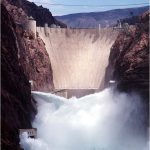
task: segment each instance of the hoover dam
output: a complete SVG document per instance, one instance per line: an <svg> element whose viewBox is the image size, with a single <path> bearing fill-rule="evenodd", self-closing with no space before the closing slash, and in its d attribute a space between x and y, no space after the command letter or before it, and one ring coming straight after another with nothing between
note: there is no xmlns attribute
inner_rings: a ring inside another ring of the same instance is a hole
<svg viewBox="0 0 150 150"><path fill-rule="evenodd" d="M114 19L118 20L113 27L101 28L103 24L97 24L95 28L69 28L62 22L56 19L49 10L53 7L49 5L47 9L41 5L37 6L33 0L3 0L1 5L2 11L2 34L1 38L2 44L2 60L1 64L2 68L2 83L1 87L2 107L1 119L2 123L2 130L1 147L5 150L149 150L149 63L149 11L137 17L127 7L122 15L120 12L120 6L118 4L115 17L109 10L103 16L92 13L93 19L101 18L105 21L107 14L111 21ZM95 21L89 17L91 13L87 13L89 20L83 15L79 16L82 19L86 19L85 23L90 22L91 24ZM126 14L130 14L130 18L119 20L119 16L121 17ZM146 8L132 8L140 13ZM63 13L63 9L58 6L58 14ZM92 1L92 5L97 7L98 5ZM110 22L105 22L108 26Z"/></svg>
<svg viewBox="0 0 150 150"><path fill-rule="evenodd" d="M87 29L81 29L59 28L50 28L47 26L43 27L37 27L36 29L39 35L43 40L45 44L47 52L48 52L52 67L53 73L53 77L55 89L68 89L72 90L79 89L99 89L104 86L104 82L105 70L108 64L108 60L110 52L110 48L111 48L118 35L118 31L114 30L113 28Z"/></svg>

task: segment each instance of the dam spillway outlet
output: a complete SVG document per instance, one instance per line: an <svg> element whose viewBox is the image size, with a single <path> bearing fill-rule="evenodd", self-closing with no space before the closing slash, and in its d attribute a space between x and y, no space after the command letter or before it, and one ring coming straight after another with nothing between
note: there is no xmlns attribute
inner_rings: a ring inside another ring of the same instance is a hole
<svg viewBox="0 0 150 150"><path fill-rule="evenodd" d="M65 98L69 99L73 97L79 98L87 95L93 94L97 91L94 89L66 89L62 90L57 90L54 92L51 93Z"/></svg>
<svg viewBox="0 0 150 150"><path fill-rule="evenodd" d="M105 70L108 64L108 60L110 52L110 49L115 41L119 32L111 28L99 29L69 29L41 27L37 27L37 31L44 42L52 65L54 85L56 89L97 89L103 86L104 82Z"/></svg>
<svg viewBox="0 0 150 150"><path fill-rule="evenodd" d="M149 150L148 145L149 137L148 139L147 129L144 125L145 121L145 116L146 110L141 100L138 96L134 94L130 95L123 93L115 92L111 89L105 89L103 91L83 97L79 98L73 98L69 100L65 98L54 95L49 93L37 92L32 92L32 95L37 102L37 114L32 124L38 131L37 139L26 138L26 136L22 137L20 142L22 147L26 150Z"/></svg>

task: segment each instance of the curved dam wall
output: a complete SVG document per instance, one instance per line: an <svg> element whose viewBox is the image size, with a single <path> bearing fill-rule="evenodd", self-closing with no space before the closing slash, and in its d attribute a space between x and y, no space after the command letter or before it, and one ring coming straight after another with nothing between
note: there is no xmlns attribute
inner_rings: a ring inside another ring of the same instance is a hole
<svg viewBox="0 0 150 150"><path fill-rule="evenodd" d="M119 32L112 29L113 28L97 29L69 29L41 27L37 27L37 31L45 43L46 48L49 55L52 66L53 72L53 76L55 89L98 89L103 86L104 77L106 68L108 64L108 60L110 52L110 48L115 41Z"/></svg>

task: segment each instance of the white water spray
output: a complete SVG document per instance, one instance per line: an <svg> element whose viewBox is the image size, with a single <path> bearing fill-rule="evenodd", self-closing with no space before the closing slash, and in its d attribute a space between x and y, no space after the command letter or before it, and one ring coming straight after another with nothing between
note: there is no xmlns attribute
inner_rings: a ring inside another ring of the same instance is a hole
<svg viewBox="0 0 150 150"><path fill-rule="evenodd" d="M33 127L36 127L38 130L38 139L33 139L27 138L26 134L22 135L20 143L22 147L26 150L148 150L148 147L146 147L147 139L146 135L143 132L143 113L144 109L138 96L132 95L122 94L114 92L110 89L103 90L104 91L77 99L75 98L68 100L67 99L50 94L39 92L33 92L33 95L36 101L37 101L38 113L33 123Z"/></svg>

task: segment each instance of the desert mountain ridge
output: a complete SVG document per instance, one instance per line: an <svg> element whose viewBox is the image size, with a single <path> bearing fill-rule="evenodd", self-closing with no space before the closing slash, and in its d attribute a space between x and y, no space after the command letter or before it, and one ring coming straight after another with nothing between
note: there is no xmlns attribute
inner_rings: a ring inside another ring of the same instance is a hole
<svg viewBox="0 0 150 150"><path fill-rule="evenodd" d="M101 27L114 26L117 22L117 20L122 19L129 18L134 16L138 16L142 14L146 11L150 9L149 8L148 6L143 6L145 7L128 8L122 9L116 9L107 11L99 12L98 12L80 13L64 15L62 16L55 16L56 19L64 23L68 26L74 28L95 28L99 26L100 23Z"/></svg>

